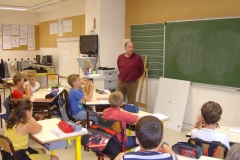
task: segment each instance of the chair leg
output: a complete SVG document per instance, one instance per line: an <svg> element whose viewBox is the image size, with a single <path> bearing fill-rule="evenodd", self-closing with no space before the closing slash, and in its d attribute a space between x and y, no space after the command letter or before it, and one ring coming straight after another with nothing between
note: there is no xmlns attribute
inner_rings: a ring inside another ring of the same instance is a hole
<svg viewBox="0 0 240 160"><path fill-rule="evenodd" d="M0 118L1 128L3 128L2 119L3 118Z"/></svg>

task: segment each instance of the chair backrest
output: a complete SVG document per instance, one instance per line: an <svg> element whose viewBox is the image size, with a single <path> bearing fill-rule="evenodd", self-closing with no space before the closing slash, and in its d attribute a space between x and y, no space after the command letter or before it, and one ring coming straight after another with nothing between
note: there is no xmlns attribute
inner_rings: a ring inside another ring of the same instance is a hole
<svg viewBox="0 0 240 160"><path fill-rule="evenodd" d="M75 117L74 119L72 111L68 96L68 94L67 90L64 89L62 92L64 96L66 106L65 104L65 111L68 117L71 121L75 122L78 120L75 120Z"/></svg>
<svg viewBox="0 0 240 160"><path fill-rule="evenodd" d="M113 131L122 133L123 131L124 133L122 126L121 121L113 120L109 120L103 119L103 118L99 116L98 119L98 124L101 125L106 126L112 129Z"/></svg>
<svg viewBox="0 0 240 160"><path fill-rule="evenodd" d="M47 84L50 88L51 87L55 84L59 84L59 75L57 74L48 74L47 77Z"/></svg>
<svg viewBox="0 0 240 160"><path fill-rule="evenodd" d="M7 137L0 134L0 144L1 150L2 150L11 154L14 160L17 160L16 154L12 143L10 139Z"/></svg>
<svg viewBox="0 0 240 160"><path fill-rule="evenodd" d="M224 159L227 155L228 150L227 146L226 146L222 143L220 143L217 148L213 150L213 157L215 158ZM209 156L209 152L208 150L211 143L212 142L207 141L203 141L202 139L202 146L199 146L203 149L202 150L203 155L208 156ZM196 145L198 145L196 140L195 138L191 138L187 141L190 143Z"/></svg>

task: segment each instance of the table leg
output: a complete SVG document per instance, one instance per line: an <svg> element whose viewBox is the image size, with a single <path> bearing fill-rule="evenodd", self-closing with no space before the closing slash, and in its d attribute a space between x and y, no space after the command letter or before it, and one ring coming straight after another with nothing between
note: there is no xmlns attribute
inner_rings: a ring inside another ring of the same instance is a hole
<svg viewBox="0 0 240 160"><path fill-rule="evenodd" d="M81 141L81 136L76 136L75 139L75 160L81 160L81 143L80 145Z"/></svg>
<svg viewBox="0 0 240 160"><path fill-rule="evenodd" d="M55 156L56 154L55 150L51 150L51 155Z"/></svg>

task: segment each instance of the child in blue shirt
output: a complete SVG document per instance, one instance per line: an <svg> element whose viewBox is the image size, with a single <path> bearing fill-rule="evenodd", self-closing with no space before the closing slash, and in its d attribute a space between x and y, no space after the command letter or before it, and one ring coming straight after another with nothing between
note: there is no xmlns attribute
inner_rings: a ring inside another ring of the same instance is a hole
<svg viewBox="0 0 240 160"><path fill-rule="evenodd" d="M82 80L79 76L78 74L73 74L69 75L67 80L68 84L72 87L69 93L69 100L74 117L76 120L80 120L87 119L87 110L83 107L82 100L89 101L91 101L93 93L94 86L92 82L90 80L89 83L89 93L85 93L80 89L82 85ZM92 120L95 124L98 123L97 118L97 113L92 111L93 110L89 110L89 120Z"/></svg>

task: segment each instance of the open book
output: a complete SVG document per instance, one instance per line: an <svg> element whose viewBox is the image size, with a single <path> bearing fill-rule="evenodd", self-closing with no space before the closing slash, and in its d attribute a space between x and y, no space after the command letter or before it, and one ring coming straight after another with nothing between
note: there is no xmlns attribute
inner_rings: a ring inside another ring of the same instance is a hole
<svg viewBox="0 0 240 160"><path fill-rule="evenodd" d="M229 130L229 132L239 133L240 135L240 127L238 127L234 126L236 127L231 127Z"/></svg>

